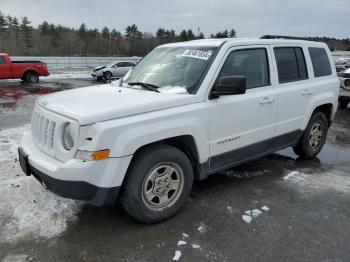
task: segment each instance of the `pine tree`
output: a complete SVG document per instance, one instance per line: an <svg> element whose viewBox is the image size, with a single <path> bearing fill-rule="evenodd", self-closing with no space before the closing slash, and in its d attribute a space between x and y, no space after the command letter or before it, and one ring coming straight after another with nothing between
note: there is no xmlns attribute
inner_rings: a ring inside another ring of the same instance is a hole
<svg viewBox="0 0 350 262"><path fill-rule="evenodd" d="M23 33L24 37L24 42L27 49L29 49L33 48L33 28L30 26L31 22L27 17L23 17L21 20L21 23L20 28Z"/></svg>
<svg viewBox="0 0 350 262"><path fill-rule="evenodd" d="M8 26L8 24L5 17L1 11L0 12L0 32L3 32L7 30Z"/></svg>
<svg viewBox="0 0 350 262"><path fill-rule="evenodd" d="M187 41L188 39L188 35L186 30L182 30L179 36L181 42L182 41Z"/></svg>
<svg viewBox="0 0 350 262"><path fill-rule="evenodd" d="M231 29L229 34L230 38L236 38L237 36L236 35L236 31L233 29Z"/></svg>

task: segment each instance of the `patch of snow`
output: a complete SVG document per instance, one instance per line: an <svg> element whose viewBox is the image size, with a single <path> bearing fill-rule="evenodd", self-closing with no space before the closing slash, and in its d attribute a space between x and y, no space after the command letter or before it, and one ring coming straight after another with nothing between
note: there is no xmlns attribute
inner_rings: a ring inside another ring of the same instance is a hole
<svg viewBox="0 0 350 262"><path fill-rule="evenodd" d="M161 93L174 94L188 94L187 89L185 87L177 86L165 86L167 87L162 87L157 90Z"/></svg>
<svg viewBox="0 0 350 262"><path fill-rule="evenodd" d="M174 257L171 259L174 261L178 261L180 258L182 254L181 251L177 250L176 249Z"/></svg>
<svg viewBox="0 0 350 262"><path fill-rule="evenodd" d="M180 240L179 242L178 240L177 246L182 246L187 244L187 242L182 240Z"/></svg>
<svg viewBox="0 0 350 262"><path fill-rule="evenodd" d="M243 221L249 224L250 222L251 224L252 219L253 218L249 215L242 215L242 217Z"/></svg>
<svg viewBox="0 0 350 262"><path fill-rule="evenodd" d="M293 171L287 174L287 175L282 178L285 180L290 180L296 182L300 181L304 179L303 174L298 171Z"/></svg>
<svg viewBox="0 0 350 262"><path fill-rule="evenodd" d="M243 221L247 223L251 223L252 220L256 218L261 214L262 214L262 211L258 209L252 209L254 210L249 210L245 211L243 215L242 216Z"/></svg>
<svg viewBox="0 0 350 262"><path fill-rule="evenodd" d="M40 183L31 176L25 176L21 170L17 157L17 151L23 132L29 130L29 125L25 125L17 128L5 129L0 131L0 197L1 201L0 206L0 242L14 242L28 238L33 238L38 237L49 238L57 236L63 232L67 227L68 221L72 221L76 218L76 214L80 209L80 205L75 201L61 198L43 189Z"/></svg>
<svg viewBox="0 0 350 262"><path fill-rule="evenodd" d="M189 235L186 233L182 233L183 238L189 238Z"/></svg>
<svg viewBox="0 0 350 262"><path fill-rule="evenodd" d="M258 209L255 209L251 211L251 214L253 218L257 218L261 213L262 215L262 211Z"/></svg>
<svg viewBox="0 0 350 262"><path fill-rule="evenodd" d="M2 261L3 262L22 262L29 261L29 257L26 255L9 255L5 257Z"/></svg>
<svg viewBox="0 0 350 262"><path fill-rule="evenodd" d="M17 150L21 139L24 132L28 131L30 126L29 125L25 125L20 127L1 130L0 131L0 164L2 164L2 167L10 164L9 162L17 157ZM1 174L1 178L6 178L6 174L2 172Z"/></svg>
<svg viewBox="0 0 350 262"><path fill-rule="evenodd" d="M320 171L316 174L310 173L308 172L313 172L316 170L304 169L308 173L304 173L297 171L290 171L287 175L283 177L284 180L292 182L298 184L298 188L309 193L317 192L321 190L333 190L338 191L344 193L350 193L350 178L346 172L334 168L330 170L324 171Z"/></svg>
<svg viewBox="0 0 350 262"><path fill-rule="evenodd" d="M196 229L202 234L206 234L207 232L207 227L204 223L200 222L200 226Z"/></svg>
<svg viewBox="0 0 350 262"><path fill-rule="evenodd" d="M269 211L271 209L269 207L265 206L264 206L260 209L264 211Z"/></svg>
<svg viewBox="0 0 350 262"><path fill-rule="evenodd" d="M200 248L200 245L196 244L192 244L191 246L193 247L191 248L198 249Z"/></svg>

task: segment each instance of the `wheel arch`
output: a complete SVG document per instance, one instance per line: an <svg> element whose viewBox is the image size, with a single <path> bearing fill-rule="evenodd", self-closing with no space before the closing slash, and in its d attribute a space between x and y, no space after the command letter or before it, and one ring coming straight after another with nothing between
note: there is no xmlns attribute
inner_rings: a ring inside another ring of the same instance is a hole
<svg viewBox="0 0 350 262"><path fill-rule="evenodd" d="M332 121L333 111L333 104L329 103L328 103L317 106L315 109L314 108L312 115L313 115L317 112L319 112L324 113L326 117L328 122L328 125L329 127Z"/></svg>
<svg viewBox="0 0 350 262"><path fill-rule="evenodd" d="M194 179L199 179L200 172L200 168L199 157L198 148L195 140L193 136L191 135L181 135L179 136L171 137L152 142L141 146L136 150L131 161L132 162L134 158L138 153L139 152L153 145L160 144L164 144L172 146L184 152L189 159L191 163L193 169L194 175Z"/></svg>
<svg viewBox="0 0 350 262"><path fill-rule="evenodd" d="M333 99L332 100L327 97L328 98L321 99L316 102L311 104L306 111L307 112L304 119L303 125L301 130L305 130L305 129L309 122L312 116L317 112L321 112L325 114L328 122L328 125L330 125L334 118L335 112L336 111L338 102Z"/></svg>
<svg viewBox="0 0 350 262"><path fill-rule="evenodd" d="M27 69L23 72L22 77L22 78L26 79L25 78L28 73L34 73L38 75L39 77L39 73L34 69Z"/></svg>

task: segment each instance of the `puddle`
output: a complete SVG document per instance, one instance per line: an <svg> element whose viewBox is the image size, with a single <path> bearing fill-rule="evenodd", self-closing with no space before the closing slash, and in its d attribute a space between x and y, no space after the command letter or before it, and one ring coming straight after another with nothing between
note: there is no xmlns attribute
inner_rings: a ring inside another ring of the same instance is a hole
<svg viewBox="0 0 350 262"><path fill-rule="evenodd" d="M39 83L30 84L22 82L19 80L0 80L0 129L15 127L30 122L30 119L33 106L38 96L47 94L81 87L90 86L98 84L97 82L91 79L51 79L42 78Z"/></svg>
<svg viewBox="0 0 350 262"><path fill-rule="evenodd" d="M314 163L319 165L324 164L330 165L339 164L349 163L350 161L350 149L349 147L345 147L334 144L326 143L321 151L317 156L314 160L313 158ZM288 156L296 160L298 160L298 156L293 152L292 148L286 148L286 149L276 152L281 155ZM303 160L298 161L302 163ZM308 163L311 161L307 161Z"/></svg>
<svg viewBox="0 0 350 262"><path fill-rule="evenodd" d="M65 83L57 83L54 82L50 83L27 84L15 83L0 83L0 108L16 108L18 104L19 100L26 96L40 95L44 95L49 93L61 91L65 90L70 89L69 84Z"/></svg>

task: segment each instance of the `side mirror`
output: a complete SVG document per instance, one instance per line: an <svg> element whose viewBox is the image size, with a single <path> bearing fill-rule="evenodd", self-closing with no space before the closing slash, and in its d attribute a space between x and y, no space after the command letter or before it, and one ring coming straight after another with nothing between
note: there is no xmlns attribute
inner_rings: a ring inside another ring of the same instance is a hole
<svg viewBox="0 0 350 262"><path fill-rule="evenodd" d="M210 94L210 98L213 99L220 97L218 96L226 95L230 95L245 94L246 90L246 77L242 76L224 76L219 78L213 89Z"/></svg>

